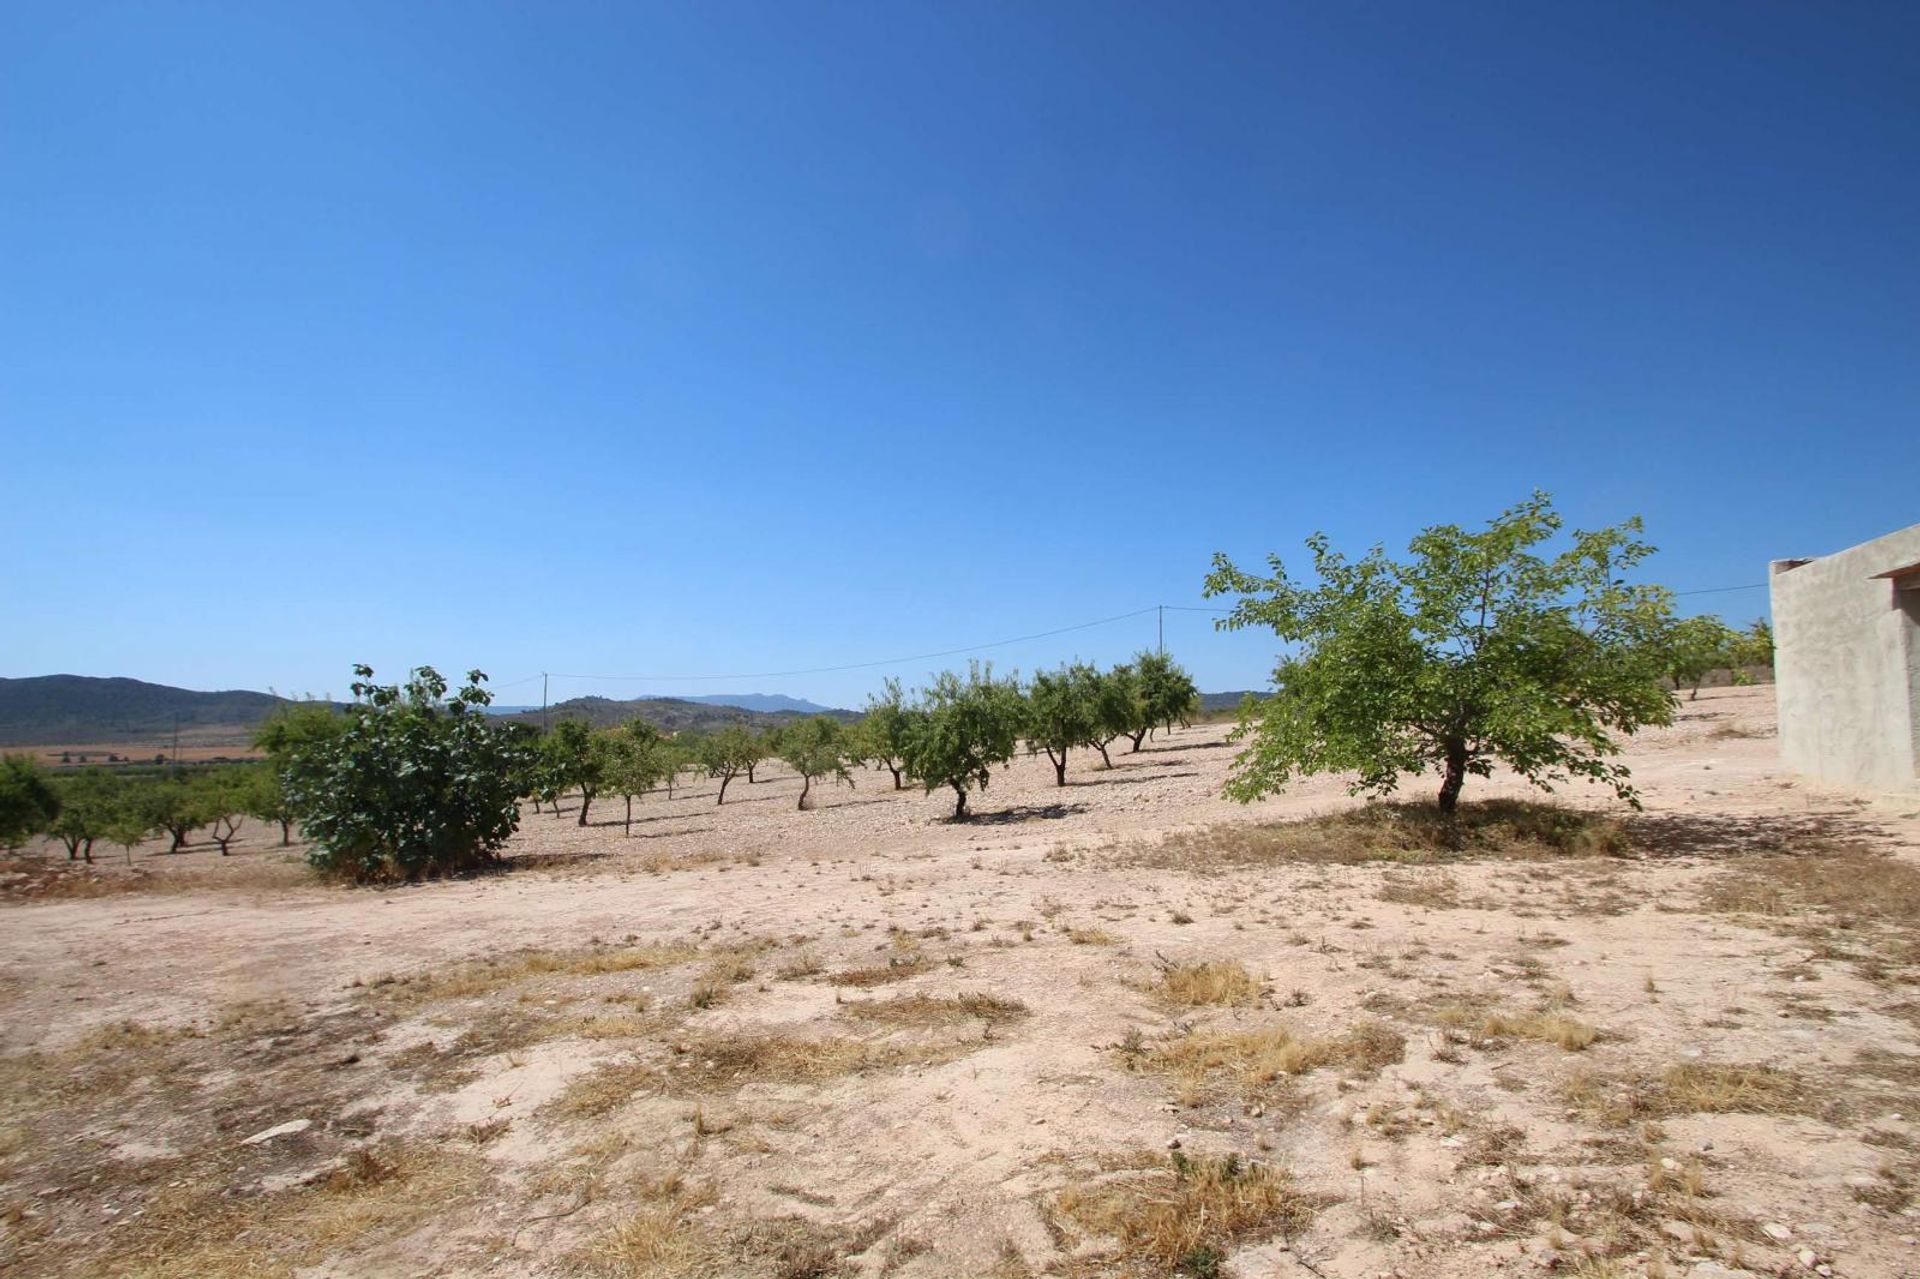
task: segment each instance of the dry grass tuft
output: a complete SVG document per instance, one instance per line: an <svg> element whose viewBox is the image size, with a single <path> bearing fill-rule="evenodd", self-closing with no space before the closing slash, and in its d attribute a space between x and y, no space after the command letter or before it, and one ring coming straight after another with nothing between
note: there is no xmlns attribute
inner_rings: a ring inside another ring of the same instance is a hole
<svg viewBox="0 0 1920 1279"><path fill-rule="evenodd" d="M1522 1038L1547 1043L1569 1052L1583 1051L1601 1037L1599 1030L1590 1024L1557 1011L1539 1011L1521 1014L1496 1012L1485 1015L1479 1023L1478 1034L1485 1040Z"/></svg>
<svg viewBox="0 0 1920 1279"><path fill-rule="evenodd" d="M1419 864L1473 857L1541 859L1630 855L1631 845L1624 826L1609 817L1546 803L1515 800L1492 800L1463 805L1452 819L1428 803L1373 803L1361 808L1297 821L1260 825L1225 825L1167 836L1157 843L1138 844L1115 850L1123 864L1204 872L1291 862L1350 864L1378 861Z"/></svg>
<svg viewBox="0 0 1920 1279"><path fill-rule="evenodd" d="M1171 1162L1143 1171L1128 1171L1062 1190L1051 1204L1055 1218L1095 1237L1114 1241L1108 1257L1159 1273L1215 1274L1233 1247L1246 1240L1277 1234L1291 1236L1309 1226L1321 1203L1297 1188L1288 1174L1266 1164L1245 1164L1237 1157L1189 1159L1176 1153Z"/></svg>
<svg viewBox="0 0 1920 1279"><path fill-rule="evenodd" d="M1566 1102L1593 1120L1612 1126L1693 1113L1809 1114L1817 1110L1817 1098L1807 1082L1795 1073L1764 1065L1742 1065L1706 1062L1689 1062L1672 1065L1655 1077L1609 1077L1585 1071L1574 1076L1561 1089Z"/></svg>
<svg viewBox="0 0 1920 1279"><path fill-rule="evenodd" d="M162 1192L96 1272L128 1279L249 1279L290 1274L341 1248L395 1237L474 1198L486 1177L479 1158L442 1147L390 1146L351 1153L341 1167L314 1186L270 1195L235 1198L209 1182L190 1183Z"/></svg>
<svg viewBox="0 0 1920 1279"><path fill-rule="evenodd" d="M1174 1004L1191 1007L1211 1005L1244 1005L1254 1003L1262 994L1262 983L1253 977L1239 961L1223 960L1175 962L1162 958L1158 962L1157 992Z"/></svg>
<svg viewBox="0 0 1920 1279"><path fill-rule="evenodd" d="M1378 1022L1365 1022L1334 1038L1296 1037L1283 1025L1248 1031L1198 1031L1140 1051L1121 1050L1129 1067L1173 1075L1184 1083L1186 1092L1197 1094L1217 1075L1230 1075L1246 1098L1261 1096L1279 1081L1318 1069L1339 1067L1358 1077L1371 1077L1384 1066L1404 1060L1404 1037Z"/></svg>
<svg viewBox="0 0 1920 1279"><path fill-rule="evenodd" d="M631 946L596 946L567 950L545 949L521 951L497 958L458 965L412 977L394 976L380 977L367 984L383 1002L403 1004L481 997L534 978L546 976L589 976L670 967L692 962L704 954L697 945L678 942Z"/></svg>
<svg viewBox="0 0 1920 1279"><path fill-rule="evenodd" d="M1457 880L1446 871L1388 873L1376 895L1379 900L1396 904L1419 906L1431 909L1457 909L1463 905Z"/></svg>
<svg viewBox="0 0 1920 1279"><path fill-rule="evenodd" d="M898 1026L943 1027L976 1021L1005 1022L1027 1017L1031 1012L1025 1004L978 992L965 992L949 997L918 994L900 996L886 1000L868 1000L845 1004L841 1014L863 1020Z"/></svg>
<svg viewBox="0 0 1920 1279"><path fill-rule="evenodd" d="M570 1119L592 1118L616 1110L638 1094L698 1093L753 1084L812 1084L855 1073L949 1060L976 1045L936 1043L875 1043L839 1036L815 1038L777 1033L708 1036L676 1044L672 1061L663 1064L641 1061L607 1063L575 1079L542 1110L547 1115Z"/></svg>
<svg viewBox="0 0 1920 1279"><path fill-rule="evenodd" d="M717 1198L711 1186L689 1187L675 1176L658 1183L644 1183L639 1187L649 1201L595 1237L576 1258L586 1273L608 1279L689 1279L723 1272L725 1262L714 1239L699 1223L695 1215Z"/></svg>
<svg viewBox="0 0 1920 1279"><path fill-rule="evenodd" d="M862 988L867 988L905 980L929 971L933 966L930 961L916 954L909 958L895 957L884 965L844 970L829 975L828 980L832 985Z"/></svg>

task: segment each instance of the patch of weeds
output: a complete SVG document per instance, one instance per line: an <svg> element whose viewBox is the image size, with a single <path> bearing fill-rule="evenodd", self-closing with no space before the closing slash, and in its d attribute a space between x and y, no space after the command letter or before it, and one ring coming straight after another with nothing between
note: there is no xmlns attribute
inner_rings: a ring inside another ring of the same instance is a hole
<svg viewBox="0 0 1920 1279"><path fill-rule="evenodd" d="M1446 871L1387 873L1376 895L1379 900L1397 904L1424 907L1430 909L1455 909L1463 905L1457 880Z"/></svg>
<svg viewBox="0 0 1920 1279"><path fill-rule="evenodd" d="M1742 1065L1707 1062L1685 1062L1670 1066L1656 1076L1611 1077L1584 1071L1568 1080L1561 1093L1568 1104L1591 1119L1610 1126L1693 1113L1814 1114L1819 1110L1814 1092L1803 1078L1792 1072L1765 1065Z"/></svg>
<svg viewBox="0 0 1920 1279"><path fill-rule="evenodd" d="M1223 825L1120 847L1109 855L1122 864L1201 872L1293 862L1349 864L1377 861L1420 864L1474 857L1541 859L1630 855L1631 846L1624 826L1609 817L1552 804L1518 800L1491 800L1462 805L1453 817L1423 803L1375 803L1353 810L1295 821L1255 825Z"/></svg>
<svg viewBox="0 0 1920 1279"><path fill-rule="evenodd" d="M1179 1082L1182 1097L1193 1103L1204 1099L1224 1080L1231 1080L1242 1099L1289 1103L1295 1100L1285 1080L1322 1068L1339 1068L1356 1078L1372 1077L1381 1067L1404 1060L1405 1038L1378 1022L1364 1022L1335 1037L1297 1037L1282 1025L1248 1031L1197 1031L1149 1046L1136 1040L1124 1042L1117 1049L1128 1068L1169 1075Z"/></svg>
<svg viewBox="0 0 1920 1279"><path fill-rule="evenodd" d="M1161 957L1157 962L1158 977L1155 989L1166 999L1177 1005L1193 1007L1211 1005L1244 1005L1254 1003L1262 994L1262 983L1253 977L1239 961L1221 960L1174 962Z"/></svg>
<svg viewBox="0 0 1920 1279"><path fill-rule="evenodd" d="M893 957L884 965L843 970L829 975L828 980L832 985L865 988L906 980L931 970L932 964L924 958L917 955L911 958Z"/></svg>
<svg viewBox="0 0 1920 1279"><path fill-rule="evenodd" d="M1152 1273L1218 1273L1221 1260L1239 1243L1275 1235L1291 1237L1309 1226L1323 1202L1298 1188L1288 1174L1267 1164L1244 1163L1238 1156L1190 1159L1176 1152L1170 1161L1077 1183L1058 1193L1050 1205L1054 1219L1090 1237L1115 1241L1101 1260Z"/></svg>
<svg viewBox="0 0 1920 1279"><path fill-rule="evenodd" d="M1004 1022L1026 1018L1031 1012L1023 1003L977 992L964 992L948 997L919 994L899 996L885 1000L865 1000L842 1005L842 1015L893 1026L946 1027L975 1021Z"/></svg>

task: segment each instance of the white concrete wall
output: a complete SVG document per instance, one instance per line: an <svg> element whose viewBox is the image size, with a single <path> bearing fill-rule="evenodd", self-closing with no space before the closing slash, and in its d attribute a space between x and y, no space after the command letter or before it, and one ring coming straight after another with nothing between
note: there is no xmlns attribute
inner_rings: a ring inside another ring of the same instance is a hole
<svg viewBox="0 0 1920 1279"><path fill-rule="evenodd" d="M1783 759L1794 770L1822 779L1876 789L1920 791L1920 591L1898 590L1894 582L1874 575L1920 562L1920 524L1850 549L1801 563L1777 561L1771 580L1780 746Z"/></svg>

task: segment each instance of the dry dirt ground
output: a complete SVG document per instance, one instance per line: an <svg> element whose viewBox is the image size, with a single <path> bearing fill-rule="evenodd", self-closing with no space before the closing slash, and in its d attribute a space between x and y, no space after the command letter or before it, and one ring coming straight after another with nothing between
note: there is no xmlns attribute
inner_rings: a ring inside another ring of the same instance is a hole
<svg viewBox="0 0 1920 1279"><path fill-rule="evenodd" d="M31 859L0 875L0 1274L11 1276L912 1276L1143 1275L1338 1276L1920 1274L1920 802L1839 792L1792 779L1775 765L1770 690L1711 690L1631 750L1645 815L1589 793L1558 796L1568 809L1483 804L1455 850L1415 811L1360 807L1330 778L1248 809L1217 798L1232 752L1219 725L1182 730L1105 770L1079 757L1063 790L1042 757L997 774L972 824L945 824L948 804L869 773L796 813L797 782L775 769L715 807L711 782L639 799L628 836L617 800L525 817L508 873L392 891L315 886L264 831L223 860L207 847L169 859L150 847L81 875ZM1483 802L1526 793L1498 778L1468 791Z"/></svg>

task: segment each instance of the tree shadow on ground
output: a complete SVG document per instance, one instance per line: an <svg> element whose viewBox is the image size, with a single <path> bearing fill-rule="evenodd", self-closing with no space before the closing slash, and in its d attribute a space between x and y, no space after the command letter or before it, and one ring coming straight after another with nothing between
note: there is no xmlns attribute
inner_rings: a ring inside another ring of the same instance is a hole
<svg viewBox="0 0 1920 1279"><path fill-rule="evenodd" d="M1150 776L1134 777L1111 777L1102 775L1078 780L1070 780L1067 784L1068 788L1077 787L1150 784L1163 780L1200 776L1199 770L1183 770L1171 772L1156 772Z"/></svg>
<svg viewBox="0 0 1920 1279"><path fill-rule="evenodd" d="M1838 846L1860 846L1881 843L1890 836L1883 826L1848 815L1836 814L1741 816L1674 812L1670 813L1642 813L1619 819L1638 855L1650 861L1691 857L1713 859L1773 855L1817 855L1835 852Z"/></svg>
<svg viewBox="0 0 1920 1279"><path fill-rule="evenodd" d="M1031 820L1056 820L1087 812L1089 807L1085 803L1062 804L1057 803L1045 805L1022 805L1004 809L978 812L971 815L959 824L980 826L989 825L1006 825Z"/></svg>

